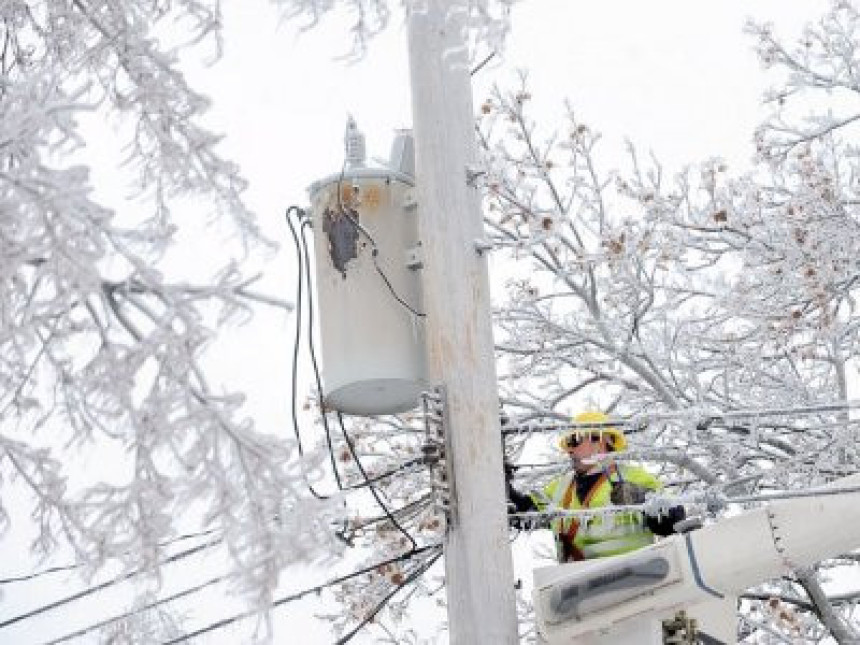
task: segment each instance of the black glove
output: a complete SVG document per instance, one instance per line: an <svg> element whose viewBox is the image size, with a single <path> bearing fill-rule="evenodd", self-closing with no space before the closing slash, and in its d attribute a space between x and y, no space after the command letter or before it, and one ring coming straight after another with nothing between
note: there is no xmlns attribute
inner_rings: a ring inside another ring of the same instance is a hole
<svg viewBox="0 0 860 645"><path fill-rule="evenodd" d="M670 508L666 511L658 515L645 515L645 523L648 529L654 534L663 537L679 532L686 532L683 521L686 517L686 513L684 507L679 505Z"/></svg>
<svg viewBox="0 0 860 645"><path fill-rule="evenodd" d="M514 488L511 481L516 471L516 466L505 460L503 463L504 470L506 495L510 512L519 513L533 512L538 510L537 506L534 502L530 495L521 492ZM511 524L520 528L525 528L525 524L529 522L518 518L511 518Z"/></svg>
<svg viewBox="0 0 860 645"><path fill-rule="evenodd" d="M516 471L516 466L505 459L503 462L504 475L506 484L506 486L509 486L514 475Z"/></svg>
<svg viewBox="0 0 860 645"><path fill-rule="evenodd" d="M611 487L610 499L612 504L622 506L643 504L645 502L647 494L652 491L644 487L625 481L620 481L616 482L612 482Z"/></svg>

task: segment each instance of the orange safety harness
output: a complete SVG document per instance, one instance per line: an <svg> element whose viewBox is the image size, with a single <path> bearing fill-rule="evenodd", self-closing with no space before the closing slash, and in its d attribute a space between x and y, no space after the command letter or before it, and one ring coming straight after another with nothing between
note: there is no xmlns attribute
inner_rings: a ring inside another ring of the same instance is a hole
<svg viewBox="0 0 860 645"><path fill-rule="evenodd" d="M566 531L560 532L558 537L561 542L564 561L580 561L585 560L585 556L581 549L575 545L575 539L581 525L580 519L572 518L570 525ZM610 473L614 472L620 479L621 473L613 462L601 475L590 488L584 499L580 501L581 509L589 508L593 498L604 482L609 479ZM562 499L562 509L569 509L576 490L576 479L574 475L570 481Z"/></svg>

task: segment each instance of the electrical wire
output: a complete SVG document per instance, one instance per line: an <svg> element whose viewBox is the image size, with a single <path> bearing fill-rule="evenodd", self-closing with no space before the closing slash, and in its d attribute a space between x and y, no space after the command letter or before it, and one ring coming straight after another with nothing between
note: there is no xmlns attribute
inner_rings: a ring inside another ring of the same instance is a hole
<svg viewBox="0 0 860 645"><path fill-rule="evenodd" d="M442 556L441 552L434 555L425 563L416 568L406 579L385 596L365 618L347 634L336 641L336 645L344 645L349 641L363 628L368 624L373 621L376 616L395 595L408 585L412 583L427 571Z"/></svg>
<svg viewBox="0 0 860 645"><path fill-rule="evenodd" d="M377 243L373 236L356 220L345 206L342 197L342 185L348 160L344 159L336 187L339 211L342 216L346 218L359 233L365 236L371 245L371 256L375 269L386 285L389 291L396 301L414 315L418 317L426 317L426 313L418 311L401 297L394 288L390 280L380 266L378 260L379 252L379 248Z"/></svg>
<svg viewBox="0 0 860 645"><path fill-rule="evenodd" d="M301 331L303 296L303 287L306 272L303 263L302 245L291 218L291 212L301 219L303 215L303 210L296 206L291 206L286 211L285 218L293 238L296 252L297 262L296 322L296 330L293 351L291 393L291 413L299 457L303 458L305 453L302 441L297 411L297 401L298 363L301 340ZM312 495L318 499L328 499L328 496L316 491L303 473L306 486ZM338 472L333 463L336 480L340 483ZM312 333L312 319L310 317L309 332ZM309 300L311 296L311 286L308 282ZM304 224L300 222L300 227ZM323 420L325 416L323 411Z"/></svg>
<svg viewBox="0 0 860 645"><path fill-rule="evenodd" d="M693 423L702 429L715 422L754 418L793 417L845 411L860 408L860 399L842 402L825 403L805 406L778 408L752 408L728 411L721 413L696 415L686 411L681 411L648 415L639 415L627 418L619 418L601 422L578 423L573 421L543 424L518 424L512 421L502 429L503 436L582 429L614 427L624 427L626 433L635 433L643 431L652 423L675 421L685 421ZM555 415L551 412L547 412L548 418Z"/></svg>
<svg viewBox="0 0 860 645"><path fill-rule="evenodd" d="M45 643L44 645L58 645L111 625L143 611L148 611L157 607L194 594L204 589L227 580L225 576L216 576L194 586L135 608L131 611L105 619L97 623L88 626Z"/></svg>
<svg viewBox="0 0 860 645"><path fill-rule="evenodd" d="M377 570L382 567L409 559L417 555L430 551L438 551L437 558L441 553L441 545L434 544L421 547L413 551L367 566L343 576L338 577L316 586L282 597L272 603L272 609L300 599L311 594L317 594L325 589L342 583L354 578ZM161 645L177 645L207 633L217 630L254 615L259 612L253 611L248 611L221 620L174 639L161 643Z"/></svg>
<svg viewBox="0 0 860 645"><path fill-rule="evenodd" d="M432 496L427 494L390 512L396 516L404 516L408 514L410 517L414 517L420 511L432 505ZM359 524L354 524L348 528L353 535L375 524L388 520L388 515L382 515L367 519Z"/></svg>
<svg viewBox="0 0 860 645"><path fill-rule="evenodd" d="M2 621L0 621L0 630L11 626L23 620L31 618L104 590L142 574L142 569L121 575L89 588ZM220 542L222 538L218 538L175 554L165 559L161 564L170 564L200 552Z"/></svg>
<svg viewBox="0 0 860 645"><path fill-rule="evenodd" d="M305 276L308 286L308 346L320 400L320 407L329 451L339 490L345 490L337 470L331 433L327 420L327 416L322 398L322 382L313 339L313 327L314 305L312 294L312 280L310 272L309 256L305 232L311 225L305 220L301 225L299 229L305 269ZM413 550L418 547L415 539L397 522L373 485L366 471L363 466L345 426L342 413L338 410L337 417L341 431L353 459L364 480L358 487L349 487L351 489L367 487L382 510L391 522L409 541Z"/></svg>
<svg viewBox="0 0 860 645"><path fill-rule="evenodd" d="M344 486L342 490L347 491L359 490L368 486L402 473L407 470L413 467L424 463L424 457L418 457L404 462L398 466L382 473L369 478L358 484Z"/></svg>
<svg viewBox="0 0 860 645"><path fill-rule="evenodd" d="M76 570L86 565L83 564L70 564L51 567L29 574L0 578L0 585L31 581L49 575ZM159 549L175 544L179 542L209 536L217 530L215 529L209 529L209 530L181 535L158 544Z"/></svg>
<svg viewBox="0 0 860 645"><path fill-rule="evenodd" d="M682 495L662 498L662 502L673 505L678 504L699 504L714 508L722 508L731 504L741 504L764 503L778 500L816 498L838 495L847 495L860 493L860 486L845 486L841 487L819 488L728 497L720 494L708 493ZM572 509L556 508L539 511L508 513L509 517L526 521L550 518L578 518L620 514L641 511L650 504L615 505L595 508Z"/></svg>
<svg viewBox="0 0 860 645"><path fill-rule="evenodd" d="M337 466L331 436L331 432L323 399L323 390L313 337L314 306L313 293L313 287L307 243L305 232L310 226L309 220L305 220L301 223L299 231L303 253L305 277L308 287L308 346L317 388L319 406L332 468L338 489L343 491L343 486Z"/></svg>
<svg viewBox="0 0 860 645"><path fill-rule="evenodd" d="M373 483L392 476L419 462L420 459L411 460L392 470L371 479L361 465L348 438L347 442L365 481L356 486L344 487L337 468L330 429L321 397L322 385L313 340L313 306L312 283L305 231L311 225L306 219L299 224L301 235L297 234L291 218L292 213L302 219L305 213L298 206L291 206L286 211L285 218L289 226L297 252L298 275L296 299L297 324L293 355L291 412L299 454L304 457L304 449L297 414L297 376L298 356L301 343L301 321L303 298L303 285L307 283L308 295L308 326L309 348L318 390L328 450L335 479L340 490L355 490L368 487L391 522L410 540L413 552L417 547L416 542L394 518L373 487ZM138 571L123 575L23 614L18 615L0 623L0 629L88 596L130 579L142 572ZM191 555L220 541L221 539L187 550L170 557L163 562L170 563ZM44 572L0 581L11 582L27 580L51 573L67 570L73 567L55 567ZM319 494L306 479L308 490L318 499L328 499L327 495ZM185 592L176 597L191 593Z"/></svg>
<svg viewBox="0 0 860 645"><path fill-rule="evenodd" d="M489 63L490 60L496 56L496 52L497 51L493 50L484 59L471 70L470 76L473 76Z"/></svg>
<svg viewBox="0 0 860 645"><path fill-rule="evenodd" d="M424 318L427 314L423 312L419 312L399 296L388 278L379 265L378 260L378 249L374 248L371 254L376 271L381 277L392 295L398 303L399 303L415 316Z"/></svg>
<svg viewBox="0 0 860 645"><path fill-rule="evenodd" d="M226 580L226 576L216 576L194 586L148 603L132 611L103 620L53 640L44 645L54 645L71 640L129 617L141 611L147 611L198 592L208 587ZM323 590L388 565L403 561L426 552L436 550L441 551L441 544L431 544L398 556L382 561L328 581L316 586L283 597L273 602L271 607L275 608L312 594L318 594ZM235 615L166 642L161 645L173 645L186 642L198 636L227 626L242 619L250 617L258 613L252 610Z"/></svg>
<svg viewBox="0 0 860 645"><path fill-rule="evenodd" d="M417 547L417 543L410 533L404 529L402 525L397 521L387 506L383 501L375 487L370 484L368 476L361 462L350 437L343 422L343 416L339 410L337 416L341 430L352 457L355 462L357 467L367 484L370 491L377 503L394 527L402 533L408 540L411 543L413 552Z"/></svg>
<svg viewBox="0 0 860 645"><path fill-rule="evenodd" d="M411 460L386 473L370 478L361 463L343 423L342 414L337 414L347 445L364 480L361 484L344 488L336 463L330 431L322 398L322 386L313 343L313 306L312 283L305 230L310 227L310 222L304 219L304 211L297 206L291 206L286 210L285 217L292 235L297 254L298 275L296 298L297 321L293 357L291 392L291 413L299 455L304 458L304 449L297 414L297 382L298 360L301 341L301 321L303 297L303 284L308 284L308 326L309 348L320 399L320 406L332 468L339 490L353 490L368 487L388 520L410 541L411 548L408 553L388 561L395 562L419 553L428 547L419 548L416 541L399 523L380 497L373 484L421 462L421 458ZM117 577L79 592L0 622L0 629L4 628L104 590L139 575L143 571L135 571ZM378 262L379 249L372 236L344 210L341 200L340 188L345 168L345 163L338 182L338 198L341 203L341 211L359 232L369 240L372 246L372 258L376 270L396 300L416 316L423 317L427 315L417 311L399 296ZM166 598L136 609L134 613L190 595L224 579L220 576ZM0 580L0 584L30 580L53 573L75 569L78 565L60 566L33 574ZM58 643L78 637L122 619L132 614L125 615L105 620L51 642ZM166 559L162 564L168 564L197 553L221 541L220 538L176 554ZM429 564L418 571L381 602L370 617L374 616L396 592L426 570ZM318 499L329 499L326 495L317 492L309 482L305 480L310 493ZM339 582L337 580L291 597L299 597ZM346 642L369 621L365 621L340 642ZM294 213L301 221L298 235L291 218ZM182 637L183 641L205 632L207 629ZM343 578L340 581L359 575L367 570L361 570ZM272 606L277 606L292 599L288 596Z"/></svg>

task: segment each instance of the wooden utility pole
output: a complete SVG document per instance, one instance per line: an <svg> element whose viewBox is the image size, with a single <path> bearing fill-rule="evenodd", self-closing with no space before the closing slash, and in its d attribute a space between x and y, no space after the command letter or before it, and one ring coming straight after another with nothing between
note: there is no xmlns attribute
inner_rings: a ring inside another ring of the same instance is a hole
<svg viewBox="0 0 860 645"><path fill-rule="evenodd" d="M408 23L414 133L416 142L419 233L424 252L423 291L430 383L444 385L447 396L447 458L451 475L451 519L444 545L450 640L453 645L512 645L518 642L512 559L509 545L503 473L499 410L490 309L490 295L486 259L476 251L476 241L483 237L480 196L471 173L477 158L469 61L464 39L463 0L424 0L415 3Z"/></svg>

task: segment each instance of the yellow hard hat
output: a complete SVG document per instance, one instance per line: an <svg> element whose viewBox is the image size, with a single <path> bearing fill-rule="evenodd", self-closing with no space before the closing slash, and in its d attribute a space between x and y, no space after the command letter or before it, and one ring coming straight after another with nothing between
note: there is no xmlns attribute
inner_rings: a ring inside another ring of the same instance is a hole
<svg viewBox="0 0 860 645"><path fill-rule="evenodd" d="M572 420L576 425L597 424L594 428L581 427L573 428L561 436L558 444L560 449L565 452L570 451L570 441L571 437L575 437L594 432L610 438L610 443L614 451L619 451L624 450L627 446L626 438L622 430L614 426L607 426L601 425L610 421L610 418L604 413L597 411L587 411L576 415Z"/></svg>

